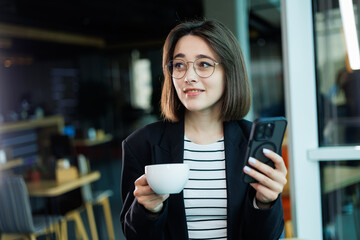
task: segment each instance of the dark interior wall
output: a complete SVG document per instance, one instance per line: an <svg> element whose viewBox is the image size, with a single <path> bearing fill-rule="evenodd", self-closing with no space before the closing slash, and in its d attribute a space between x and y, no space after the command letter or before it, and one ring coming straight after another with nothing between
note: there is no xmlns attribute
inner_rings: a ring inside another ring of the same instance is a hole
<svg viewBox="0 0 360 240"><path fill-rule="evenodd" d="M33 106L42 106L47 111L53 111L53 95L51 70L55 68L72 68L74 63L70 60L58 60L54 61L42 61L38 62L36 61L31 65L20 66L22 65L8 67L0 66L0 112L5 115L11 111L18 111L19 109L22 98L27 98Z"/></svg>
<svg viewBox="0 0 360 240"><path fill-rule="evenodd" d="M112 133L117 137L122 138L132 130L127 124L134 122L143 112L132 108L130 100L130 78L129 74L131 57L131 50L110 51L73 52L61 53L61 58L54 57L56 51L49 57L34 52L31 65L13 65L9 67L0 66L0 112L7 122L14 121L14 112L18 121L22 118L21 113L23 108L21 103L25 98L30 105L28 110L29 116L35 114L36 108L41 107L45 115L62 114L65 118L65 122L78 128L83 131L90 127L100 128ZM159 106L162 76L161 57L161 46L139 49L142 58L149 58L151 62L153 92L152 103L152 113L159 117Z"/></svg>

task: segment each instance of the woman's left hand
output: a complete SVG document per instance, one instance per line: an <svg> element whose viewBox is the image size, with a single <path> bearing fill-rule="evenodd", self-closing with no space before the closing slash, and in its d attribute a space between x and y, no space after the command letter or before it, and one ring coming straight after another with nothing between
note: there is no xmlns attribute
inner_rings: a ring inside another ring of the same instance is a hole
<svg viewBox="0 0 360 240"><path fill-rule="evenodd" d="M246 166L244 169L244 172L258 181L257 183L249 183L256 191L256 195L257 205L261 208L270 208L272 202L276 200L281 192L282 192L284 187L287 182L286 176L287 174L287 169L284 162L282 157L272 151L267 149L263 149L264 155L273 161L275 168L273 168L253 158L249 158L249 163L252 168Z"/></svg>

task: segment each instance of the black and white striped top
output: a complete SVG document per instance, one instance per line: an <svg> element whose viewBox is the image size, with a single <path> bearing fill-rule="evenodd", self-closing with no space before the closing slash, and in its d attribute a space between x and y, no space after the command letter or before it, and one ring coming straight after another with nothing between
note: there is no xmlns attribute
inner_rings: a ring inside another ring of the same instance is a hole
<svg viewBox="0 0 360 240"><path fill-rule="evenodd" d="M225 161L224 140L222 139L215 143L204 145L195 144L185 137L184 148L184 163L188 163L190 170L189 179L184 189L184 200L189 239L212 239L223 240L227 239L227 199L226 182Z"/></svg>

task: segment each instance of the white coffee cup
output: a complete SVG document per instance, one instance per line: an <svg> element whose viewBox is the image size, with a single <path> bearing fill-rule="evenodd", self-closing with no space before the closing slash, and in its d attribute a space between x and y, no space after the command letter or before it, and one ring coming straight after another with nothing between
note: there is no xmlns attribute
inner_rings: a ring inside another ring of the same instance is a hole
<svg viewBox="0 0 360 240"><path fill-rule="evenodd" d="M156 193L161 194L173 194L181 192L186 184L189 177L189 168L187 164L181 163L171 163L167 164L159 164L149 165L145 166L145 174L148 182L150 186Z"/></svg>

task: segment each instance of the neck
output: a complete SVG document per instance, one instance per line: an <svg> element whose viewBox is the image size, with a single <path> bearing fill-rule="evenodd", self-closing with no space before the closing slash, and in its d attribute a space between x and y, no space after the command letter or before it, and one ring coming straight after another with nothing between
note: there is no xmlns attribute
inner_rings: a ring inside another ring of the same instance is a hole
<svg viewBox="0 0 360 240"><path fill-rule="evenodd" d="M217 141L223 137L223 122L217 118L219 116L213 116L213 114L209 114L197 112L186 112L185 117L185 133L186 137L192 141L198 144L208 144L213 143Z"/></svg>

